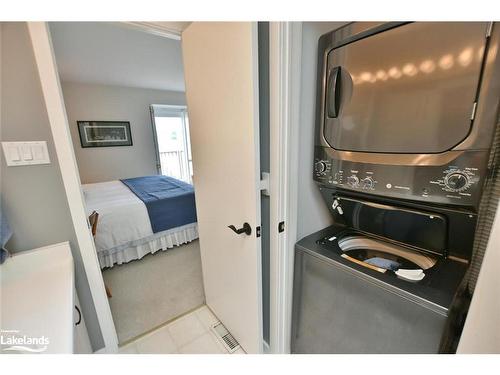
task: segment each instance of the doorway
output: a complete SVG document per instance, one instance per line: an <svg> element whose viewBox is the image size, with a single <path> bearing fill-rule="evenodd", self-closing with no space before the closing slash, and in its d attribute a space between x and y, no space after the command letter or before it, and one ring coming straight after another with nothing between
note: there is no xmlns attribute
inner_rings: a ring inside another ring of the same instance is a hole
<svg viewBox="0 0 500 375"><path fill-rule="evenodd" d="M120 349L133 342L142 353L165 352L186 352L196 349L188 345L198 337L187 337L176 321L199 321L196 311L205 306L205 298L194 187L192 183L191 148L184 85L181 42L127 28L120 24L62 22L49 24L72 145L74 150L86 217L92 225L93 241ZM110 121L123 123L128 142L121 145L100 143L96 136L78 131L81 123L89 123L100 130L99 136L106 139L114 134L102 134ZM214 341L214 350L217 351L217 339L209 335L209 327L205 326L196 333L204 337L204 344ZM151 344L160 341L161 350ZM170 337L175 345L166 345ZM211 352L210 346L204 345L205 351Z"/></svg>
<svg viewBox="0 0 500 375"><path fill-rule="evenodd" d="M192 96L203 91L209 102L195 98L201 108L190 115L193 124L203 124L204 130L198 125L194 150L196 182L200 177L215 184L214 199L205 201L219 203L215 210L206 210L207 214L216 214L218 221L214 221L207 215L207 230L212 223L233 249L224 263L232 265L224 271L236 272L237 277L217 271L213 252L206 260L214 272L211 283L220 279L220 275L231 276L232 283L243 283L245 287L231 290L222 290L226 295L249 300L244 294L250 292L257 303L251 303L248 308L242 308L239 303L216 307L215 312L225 322L234 322L229 328L239 341L246 336L250 351L255 353L262 352L260 285L260 231L258 219L253 217L259 206L257 200L263 185L259 178L260 172L254 156L259 147L255 142L259 135L255 131L258 108L255 101L258 97L257 83L256 24L245 23L203 24L191 29L191 42L197 45L196 34L205 35L205 27L216 36L210 48L202 44L189 51L192 62L199 61L196 55L201 47L215 49L211 55L214 59L208 66L223 78L226 84L221 86L221 81L196 69L196 64L191 65L191 82L202 82L204 78L214 79L215 84L198 87L203 90L191 90ZM53 105L47 107L69 204L76 231L83 249L82 255L106 344L106 352L117 352L116 336L104 290L91 235L88 231L74 152L70 140L70 134L52 51L49 31L46 23L36 24L32 23L30 29L45 99ZM250 219L252 226L252 236L240 236L227 228L227 224L233 223L239 228L244 221ZM246 172L246 184L228 172ZM275 177L282 186L283 175L277 168ZM279 218L271 210L273 219L270 227L275 227ZM207 158L220 157L220 163L207 162ZM239 307L235 314L227 314L228 308ZM276 152L271 152L273 162L280 160ZM220 65L237 58L238 64ZM279 129L279 138L286 135L286 131ZM245 202L250 205L247 210L239 206ZM256 329L247 330L249 320ZM226 218L219 217L221 213L235 216ZM248 241L248 249L241 248L244 241ZM221 249L220 241L212 249ZM237 43L229 48L225 42ZM277 190L276 200L283 195ZM213 136L224 133L223 139ZM238 147L228 151L225 146ZM272 294L271 301L278 300ZM211 116L207 125L207 115ZM156 101L150 101L147 107ZM215 114L212 108L218 108ZM233 78L228 81L228 74ZM275 145L281 144L278 139ZM158 168L153 164L156 173Z"/></svg>

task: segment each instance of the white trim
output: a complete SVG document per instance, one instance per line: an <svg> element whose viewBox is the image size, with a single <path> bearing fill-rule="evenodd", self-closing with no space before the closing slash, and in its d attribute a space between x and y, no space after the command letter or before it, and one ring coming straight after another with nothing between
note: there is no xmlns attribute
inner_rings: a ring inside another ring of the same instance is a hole
<svg viewBox="0 0 500 375"><path fill-rule="evenodd" d="M255 208L257 222L254 227L261 226L261 204L260 181L260 138L259 113L260 109L259 102L259 66L258 43L258 22L252 22L252 45L251 50L252 58L253 94L254 112L253 116L254 126L254 152L255 158L254 169L255 183L254 187L255 195ZM259 332L257 333L259 346L256 354L264 354L263 321L263 309L262 268L262 244L261 237L258 237L256 243L257 258L256 256L257 265L256 269L257 275L256 279L258 284L258 294L257 298L258 304L257 308Z"/></svg>
<svg viewBox="0 0 500 375"><path fill-rule="evenodd" d="M170 27L168 26L168 22L164 22L160 23L156 22L121 22L122 25L151 34L175 40L181 40L181 36L182 30L175 27L175 23Z"/></svg>
<svg viewBox="0 0 500 375"><path fill-rule="evenodd" d="M27 22L28 26L48 116L68 203L82 259L105 345L104 350L108 353L118 352L118 340L105 290L102 274L99 265L93 239L88 226L80 180L69 129L65 107L49 31L47 22Z"/></svg>
<svg viewBox="0 0 500 375"><path fill-rule="evenodd" d="M180 113L187 113L187 106L185 105L177 105L157 104L152 104L149 106L154 107L158 107L162 109L165 109L165 112L170 113L174 115L176 115ZM159 117L163 117L161 116L156 116Z"/></svg>
<svg viewBox="0 0 500 375"><path fill-rule="evenodd" d="M157 172L158 175L162 174L161 165L161 161L159 151L158 139L158 135L156 129L156 124L154 110L153 105L149 106L150 113L150 117L152 129L154 145L155 153L155 164Z"/></svg>
<svg viewBox="0 0 500 375"><path fill-rule="evenodd" d="M290 353L290 346L294 249L297 233L297 197L298 183L297 179L298 157L298 139L301 61L302 23L270 22L270 29L270 165L271 216L270 277L270 348L272 353ZM285 221L285 232L277 233L278 222Z"/></svg>

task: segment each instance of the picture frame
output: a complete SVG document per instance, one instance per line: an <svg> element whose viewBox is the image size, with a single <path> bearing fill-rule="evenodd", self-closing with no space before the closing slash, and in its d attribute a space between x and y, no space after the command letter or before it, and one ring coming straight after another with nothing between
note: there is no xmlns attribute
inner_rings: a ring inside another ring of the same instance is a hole
<svg viewBox="0 0 500 375"><path fill-rule="evenodd" d="M130 121L77 121L81 146L83 148L102 147L133 146L130 125Z"/></svg>

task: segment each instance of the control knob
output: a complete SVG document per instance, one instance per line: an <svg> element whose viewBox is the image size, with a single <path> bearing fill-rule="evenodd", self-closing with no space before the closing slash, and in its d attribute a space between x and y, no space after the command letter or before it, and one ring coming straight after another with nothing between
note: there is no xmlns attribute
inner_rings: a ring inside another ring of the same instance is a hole
<svg viewBox="0 0 500 375"><path fill-rule="evenodd" d="M327 164L323 161L319 161L315 163L315 170L317 174L320 174L326 171L327 167Z"/></svg>
<svg viewBox="0 0 500 375"><path fill-rule="evenodd" d="M367 189L372 189L374 186L374 182L372 178L371 177L367 177L361 180L361 184L362 188Z"/></svg>
<svg viewBox="0 0 500 375"><path fill-rule="evenodd" d="M452 172L445 177L445 186L449 189L456 192L462 191L468 188L469 186L469 180L468 176L462 173L456 172Z"/></svg>
<svg viewBox="0 0 500 375"><path fill-rule="evenodd" d="M357 176L353 175L352 175L348 177L347 178L347 183L352 187L357 187L359 183L359 178Z"/></svg>

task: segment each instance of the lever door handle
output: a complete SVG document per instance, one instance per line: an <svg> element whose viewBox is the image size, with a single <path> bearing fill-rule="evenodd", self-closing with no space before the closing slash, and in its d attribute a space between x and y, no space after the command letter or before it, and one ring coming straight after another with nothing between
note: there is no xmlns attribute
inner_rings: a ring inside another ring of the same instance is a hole
<svg viewBox="0 0 500 375"><path fill-rule="evenodd" d="M238 229L233 225L229 225L228 228L229 228L235 232L236 234L240 234L244 233L247 235L251 235L252 229L251 231L251 227L249 223L245 222L242 228Z"/></svg>

